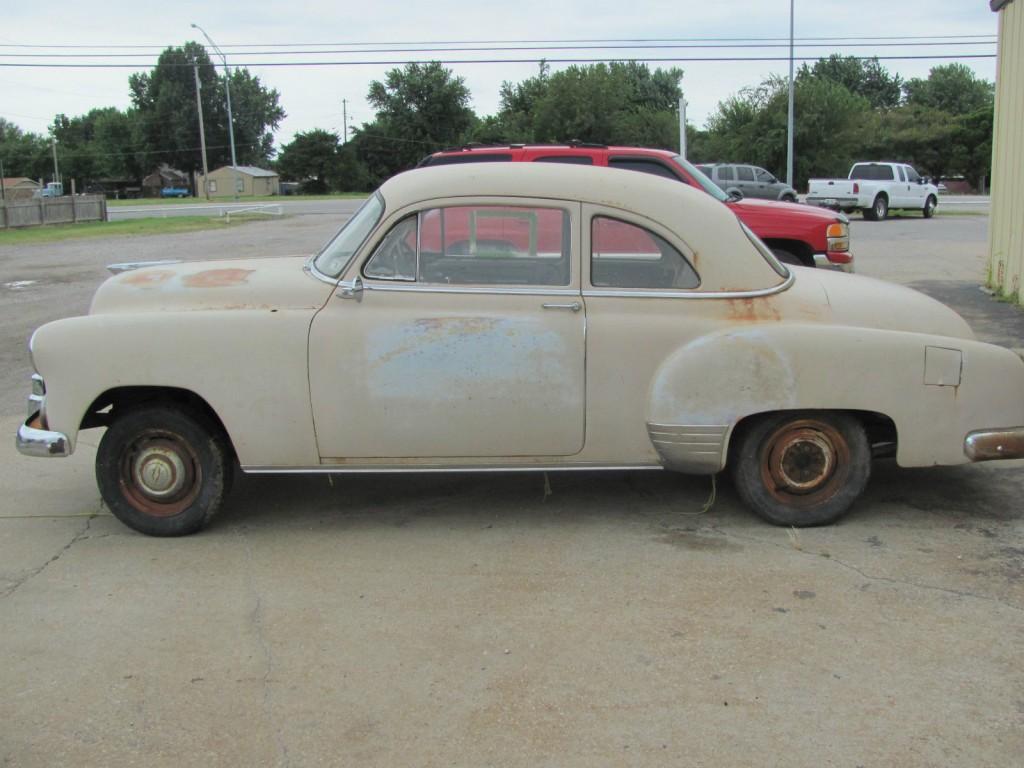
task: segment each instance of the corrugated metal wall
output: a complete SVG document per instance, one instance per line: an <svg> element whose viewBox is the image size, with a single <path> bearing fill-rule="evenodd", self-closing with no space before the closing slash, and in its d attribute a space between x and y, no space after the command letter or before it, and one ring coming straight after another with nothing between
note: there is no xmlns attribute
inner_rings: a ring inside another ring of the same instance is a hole
<svg viewBox="0 0 1024 768"><path fill-rule="evenodd" d="M1018 0L1007 5L999 12L999 47L991 193L992 207L990 224L989 286L1004 296L1024 304L1024 228L1024 0Z"/></svg>

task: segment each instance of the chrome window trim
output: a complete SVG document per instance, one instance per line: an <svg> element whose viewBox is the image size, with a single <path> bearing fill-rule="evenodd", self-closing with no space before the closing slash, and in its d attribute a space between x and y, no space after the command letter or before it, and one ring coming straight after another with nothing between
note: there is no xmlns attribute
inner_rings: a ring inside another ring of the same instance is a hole
<svg viewBox="0 0 1024 768"><path fill-rule="evenodd" d="M457 294L490 294L513 295L568 296L580 297L581 293L578 288L534 286L525 286L521 288L513 288L493 286L448 286L440 284L407 283L403 284L372 283L368 282L363 285L366 290L389 292L415 292Z"/></svg>
<svg viewBox="0 0 1024 768"><path fill-rule="evenodd" d="M583 290L582 295L586 297L614 297L627 298L638 297L661 298L704 299L734 299L757 298L773 295L786 290L795 282L795 274L790 272L787 278L778 285L770 288L745 291L721 291L717 292L640 290L606 290L598 288L590 288Z"/></svg>

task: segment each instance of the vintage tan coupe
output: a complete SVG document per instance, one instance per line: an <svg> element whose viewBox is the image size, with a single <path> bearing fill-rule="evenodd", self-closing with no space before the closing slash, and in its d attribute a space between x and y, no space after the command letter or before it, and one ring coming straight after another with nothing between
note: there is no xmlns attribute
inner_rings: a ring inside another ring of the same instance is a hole
<svg viewBox="0 0 1024 768"><path fill-rule="evenodd" d="M16 437L19 450L34 456L70 456L82 429L106 426L95 462L105 504L127 525L153 535L178 535L198 530L223 503L237 461L245 472L358 472L591 469L667 469L706 475L730 468L740 495L753 510L774 524L811 525L833 521L850 507L868 482L872 458L889 452L906 468L1024 456L1024 362L1009 350L978 342L959 315L917 292L867 278L782 266L722 203L684 185L631 171L534 164L484 164L414 170L387 181L317 256L157 264L118 273L99 287L88 315L60 320L38 328L30 344L36 371L27 420Z"/></svg>

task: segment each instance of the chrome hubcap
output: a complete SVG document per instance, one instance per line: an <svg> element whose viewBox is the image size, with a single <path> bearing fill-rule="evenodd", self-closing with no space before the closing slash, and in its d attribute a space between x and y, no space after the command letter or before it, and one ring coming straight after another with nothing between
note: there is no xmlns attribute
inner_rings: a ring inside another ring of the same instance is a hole
<svg viewBox="0 0 1024 768"><path fill-rule="evenodd" d="M132 471L136 486L144 495L157 500L166 500L181 492L187 483L187 472L184 461L177 452L167 446L153 445L143 450L136 458L133 464Z"/></svg>

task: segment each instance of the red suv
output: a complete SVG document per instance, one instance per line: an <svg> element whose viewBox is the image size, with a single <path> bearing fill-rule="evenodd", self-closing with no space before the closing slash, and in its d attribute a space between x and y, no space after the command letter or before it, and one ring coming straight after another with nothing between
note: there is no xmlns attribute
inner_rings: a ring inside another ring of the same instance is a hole
<svg viewBox="0 0 1024 768"><path fill-rule="evenodd" d="M476 145L440 151L424 158L419 165L424 166L478 162L554 162L603 166L651 173L698 187L727 205L784 262L797 265L825 267L853 272L853 257L849 250L850 239L848 219L841 214L814 207L790 203L746 199L740 200L730 197L693 165L677 154L657 149L596 145L573 142L565 145Z"/></svg>

